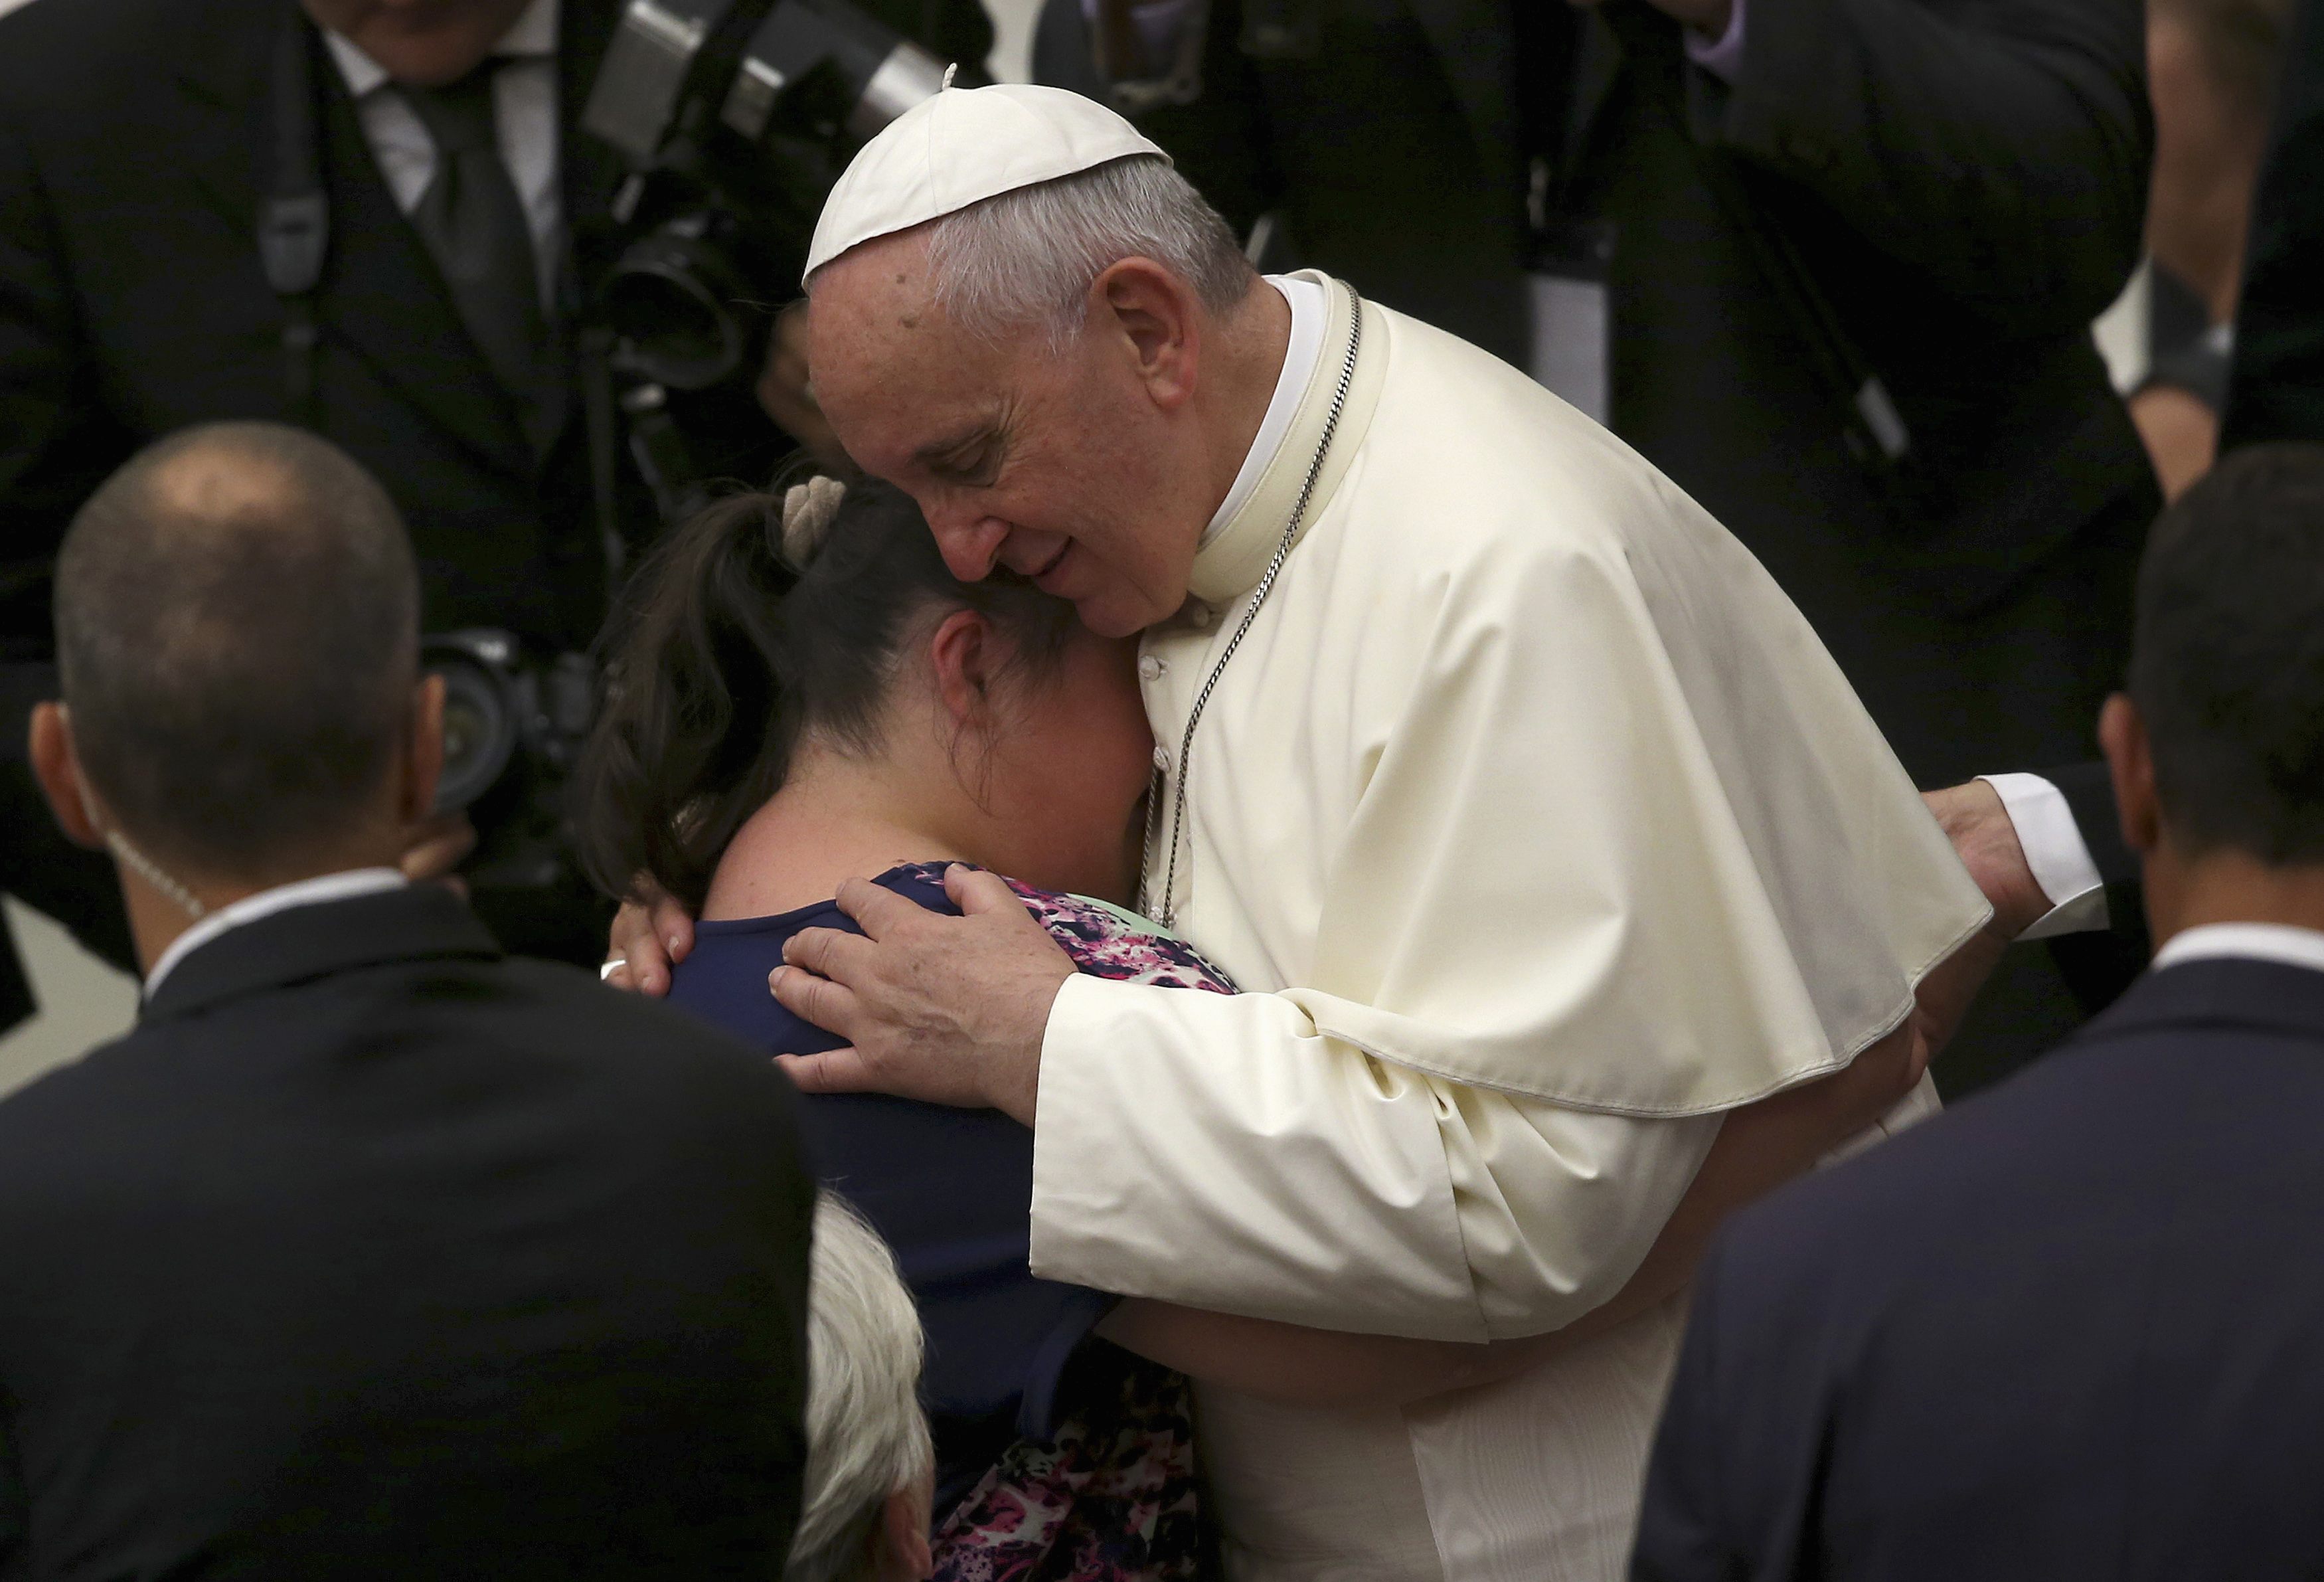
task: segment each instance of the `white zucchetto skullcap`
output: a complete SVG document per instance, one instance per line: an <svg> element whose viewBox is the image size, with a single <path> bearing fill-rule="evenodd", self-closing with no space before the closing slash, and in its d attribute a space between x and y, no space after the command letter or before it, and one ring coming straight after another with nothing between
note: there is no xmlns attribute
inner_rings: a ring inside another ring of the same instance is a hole
<svg viewBox="0 0 2324 1582"><path fill-rule="evenodd" d="M807 275L862 243L916 227L1001 194L1085 171L1129 156L1169 157L1113 110L1069 90L1033 85L1002 84L973 88L946 88L906 111L858 152L828 196L816 228L805 270Z"/></svg>

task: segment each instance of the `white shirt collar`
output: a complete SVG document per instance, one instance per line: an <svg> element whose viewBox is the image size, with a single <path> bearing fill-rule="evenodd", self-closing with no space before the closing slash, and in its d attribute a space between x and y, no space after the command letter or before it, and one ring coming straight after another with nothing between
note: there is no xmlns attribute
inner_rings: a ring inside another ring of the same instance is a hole
<svg viewBox="0 0 2324 1582"><path fill-rule="evenodd" d="M2189 961L2232 958L2255 959L2324 971L2324 931L2290 925L2255 922L2225 922L2195 927L2175 935L2160 948L2152 964L2156 971Z"/></svg>
<svg viewBox="0 0 2324 1582"><path fill-rule="evenodd" d="M561 0L533 0L491 51L496 57L545 57L556 53ZM389 80L387 70L357 45L337 32L325 29L324 39L353 98L359 100Z"/></svg>
<svg viewBox="0 0 2324 1582"><path fill-rule="evenodd" d="M1280 447L1296 414L1301 397L1321 357L1328 312L1325 287L1315 282L1293 276L1270 275L1262 277L1284 296L1291 310L1291 329L1284 364L1260 426L1227 495L1206 527L1200 541L1205 543L1242 509Z"/></svg>
<svg viewBox="0 0 2324 1582"><path fill-rule="evenodd" d="M149 1002L170 973L189 954L233 930L292 908L343 900L402 887L407 882L403 874L394 868L373 867L318 876L258 892L204 916L170 944L146 976L143 993Z"/></svg>

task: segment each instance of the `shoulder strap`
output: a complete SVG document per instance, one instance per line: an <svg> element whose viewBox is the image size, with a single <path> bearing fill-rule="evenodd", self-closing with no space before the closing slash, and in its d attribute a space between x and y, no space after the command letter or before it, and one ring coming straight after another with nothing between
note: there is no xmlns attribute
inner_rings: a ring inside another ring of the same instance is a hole
<svg viewBox="0 0 2324 1582"><path fill-rule="evenodd" d="M267 282L282 303L285 314L281 338L283 380L287 408L292 421L312 429L317 420L314 368L318 338L314 301L328 250L329 213L322 171L311 43L303 12L285 4L271 64L269 116L270 141L265 165L267 187L259 207L258 244Z"/></svg>

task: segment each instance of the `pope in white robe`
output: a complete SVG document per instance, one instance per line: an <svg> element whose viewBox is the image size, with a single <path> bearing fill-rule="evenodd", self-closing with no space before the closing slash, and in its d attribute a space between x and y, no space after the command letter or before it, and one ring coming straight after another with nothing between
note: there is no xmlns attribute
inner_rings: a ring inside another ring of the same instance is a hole
<svg viewBox="0 0 2324 1582"><path fill-rule="evenodd" d="M1068 976L1032 1013L1023 1081L1036 1132L1035 1272L1097 1289L1326 1328L1474 1342L1555 1330L1608 1300L1637 1270L1734 1108L1840 1069L1909 1017L1918 983L1986 921L1987 905L1814 634L1751 557L1705 513L1618 440L1495 358L1314 273L1249 284L1281 295L1291 321L1263 412L1162 618L1144 630L1140 669L1160 769L1146 903L1234 976L1244 994L1213 997ZM1649 1438L1681 1318L1674 1300L1507 1382L1409 1408L1355 1411L1292 1409L1210 1388L1198 1400L1200 1446L1237 1578L1613 1578L1621 1573ZM1155 150L1108 111L1051 89L950 90L899 119L861 153L826 207L810 270L975 203ZM973 1014L930 1019L896 985L935 967L874 952L778 987L793 1008L832 1018L856 1047L798 1064L803 1082L1003 1104L957 1077ZM957 500L868 421L865 392L901 409L908 347L881 378L826 404L858 459L918 495L950 556ZM817 385L833 377L816 295ZM911 313L879 333L921 333Z"/></svg>

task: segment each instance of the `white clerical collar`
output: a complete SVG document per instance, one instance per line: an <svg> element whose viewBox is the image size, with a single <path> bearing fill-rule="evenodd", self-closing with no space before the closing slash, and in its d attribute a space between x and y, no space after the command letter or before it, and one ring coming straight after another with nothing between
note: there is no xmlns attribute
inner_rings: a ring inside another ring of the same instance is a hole
<svg viewBox="0 0 2324 1582"><path fill-rule="evenodd" d="M1303 394L1322 356L1329 308L1324 286L1318 282L1294 276L1272 275L1262 277L1283 295L1291 310L1291 328L1286 356L1263 420L1229 492L1204 531L1200 542L1205 545L1248 503L1262 475L1281 447L1296 418Z"/></svg>
<svg viewBox="0 0 2324 1582"><path fill-rule="evenodd" d="M335 902L403 887L408 880L395 868L372 867L316 876L255 893L200 918L165 949L145 978L143 993L149 1002L168 975L192 952L236 928L296 907Z"/></svg>
<svg viewBox="0 0 2324 1582"><path fill-rule="evenodd" d="M549 57L556 53L561 0L533 0L491 51L494 57ZM337 32L325 29L323 37L353 97L359 100L389 80L389 72L364 51Z"/></svg>
<svg viewBox="0 0 2324 1582"><path fill-rule="evenodd" d="M2189 961L2224 958L2255 959L2324 971L2324 931L2290 925L2255 922L2225 922L2195 927L2175 935L2161 948L2153 960L2153 969L2159 970Z"/></svg>

